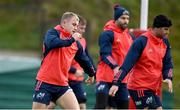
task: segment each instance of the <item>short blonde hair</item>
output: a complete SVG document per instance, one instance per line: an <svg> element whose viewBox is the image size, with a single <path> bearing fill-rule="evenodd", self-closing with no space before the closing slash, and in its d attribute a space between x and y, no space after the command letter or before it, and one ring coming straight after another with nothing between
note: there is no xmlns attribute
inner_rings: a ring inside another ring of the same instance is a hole
<svg viewBox="0 0 180 110"><path fill-rule="evenodd" d="M79 21L78 15L72 12L66 12L62 15L61 20L61 22L66 19L69 19L73 17L76 17L78 20Z"/></svg>

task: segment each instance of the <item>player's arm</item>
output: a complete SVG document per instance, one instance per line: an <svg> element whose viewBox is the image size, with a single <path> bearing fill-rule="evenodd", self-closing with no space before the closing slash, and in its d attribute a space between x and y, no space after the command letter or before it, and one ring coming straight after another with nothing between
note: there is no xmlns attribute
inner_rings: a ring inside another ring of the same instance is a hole
<svg viewBox="0 0 180 110"><path fill-rule="evenodd" d="M137 38L133 43L130 48L122 65L120 68L120 72L115 75L113 82L114 85L118 84L118 82L121 82L129 72L132 68L136 62L137 62L141 55L145 47L147 42L147 38L142 36L142 37Z"/></svg>
<svg viewBox="0 0 180 110"><path fill-rule="evenodd" d="M48 30L45 36L44 41L45 48L49 48L47 49L50 50L54 48L66 47L69 46L74 42L75 42L75 39L73 37L69 39L65 40L61 39L59 36L59 34L62 34L58 32L54 29L49 29L51 30Z"/></svg>
<svg viewBox="0 0 180 110"><path fill-rule="evenodd" d="M91 61L84 51L83 48L79 42L77 41L78 50L76 54L74 59L79 63L82 68L83 68L84 72L88 74L88 76L92 77L95 76L96 70L93 65Z"/></svg>
<svg viewBox="0 0 180 110"><path fill-rule="evenodd" d="M93 65L93 66L95 69L96 71L96 67L90 55L89 54L87 47L85 48L85 52L88 57Z"/></svg>
<svg viewBox="0 0 180 110"><path fill-rule="evenodd" d="M75 67L71 66L69 70L69 73L75 74L77 70Z"/></svg>
<svg viewBox="0 0 180 110"><path fill-rule="evenodd" d="M147 43L147 38L142 36L142 37L137 38L133 43L130 48L122 65L120 68L119 72L115 74L113 82L113 86L110 88L109 95L114 96L118 89L119 82L120 84L121 82L130 71L135 64L137 62L141 55Z"/></svg>
<svg viewBox="0 0 180 110"><path fill-rule="evenodd" d="M84 81L88 84L93 84L95 77L96 79L96 74L94 77L89 77ZM89 54L87 47L86 45L85 52L86 54L90 60L93 66L93 69L94 67L96 71L96 66L95 66L93 61Z"/></svg>
<svg viewBox="0 0 180 110"><path fill-rule="evenodd" d="M164 38L166 39L163 39L164 41L167 46L166 54L165 55L163 59L163 67L162 71L163 77L164 82L168 83L169 91L170 92L172 92L172 84L173 70L173 62L171 54L171 49L170 44L168 40L169 39Z"/></svg>
<svg viewBox="0 0 180 110"><path fill-rule="evenodd" d="M105 31L101 33L99 38L99 42L98 42L100 49L100 60L101 60L107 64L111 69L115 69L117 66L118 68L118 66L117 62L113 59L112 54L112 46L114 39L114 33L111 31Z"/></svg>
<svg viewBox="0 0 180 110"><path fill-rule="evenodd" d="M162 69L163 76L163 80L168 79L172 80L173 73L172 69L173 71L173 62L171 54L171 49L170 44L168 40L169 39L164 39L164 41L167 46L166 54L165 55L163 59L163 71Z"/></svg>
<svg viewBox="0 0 180 110"><path fill-rule="evenodd" d="M74 66L71 66L69 70L69 73L73 74L77 77L79 77L83 76L84 72L83 70L75 68Z"/></svg>

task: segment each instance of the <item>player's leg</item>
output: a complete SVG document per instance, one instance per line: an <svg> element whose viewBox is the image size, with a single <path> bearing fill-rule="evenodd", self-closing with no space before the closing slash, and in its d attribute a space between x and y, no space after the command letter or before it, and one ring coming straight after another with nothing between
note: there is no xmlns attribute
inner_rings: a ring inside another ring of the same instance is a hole
<svg viewBox="0 0 180 110"><path fill-rule="evenodd" d="M162 101L162 82L160 82L158 92L157 90L157 95L159 98L159 99L156 97L157 104L158 102L160 104ZM161 105L160 107L157 108L157 110L162 110L163 109ZM160 100L160 101L157 100L161 99Z"/></svg>
<svg viewBox="0 0 180 110"><path fill-rule="evenodd" d="M41 109L47 109L47 105L45 104L44 104L37 102L33 102L32 106L32 110Z"/></svg>
<svg viewBox="0 0 180 110"><path fill-rule="evenodd" d="M78 101L80 108L81 109L86 109L86 100L87 102L86 93L84 89L83 86L82 82L83 83L82 81L69 81L69 85L72 89Z"/></svg>
<svg viewBox="0 0 180 110"><path fill-rule="evenodd" d="M105 109L107 105L108 99L108 95L103 93L96 93L96 103L94 108L97 109Z"/></svg>
<svg viewBox="0 0 180 110"><path fill-rule="evenodd" d="M136 90L129 90L130 97L131 97L137 109L144 109L148 108L148 106L143 104L143 100L145 99L142 100L143 96L144 97L144 93L142 92L140 92Z"/></svg>
<svg viewBox="0 0 180 110"><path fill-rule="evenodd" d="M79 105L81 110L85 110L86 108L86 103L80 103Z"/></svg>
<svg viewBox="0 0 180 110"><path fill-rule="evenodd" d="M54 109L56 105L56 103L61 106L61 107L66 109L73 108L74 108L73 105L70 106L66 104L68 102L65 100L70 100L66 98L69 98L65 96L67 96L69 95L68 94L70 94L69 96L70 96L71 98L71 94L71 93L68 93L67 92L69 91L72 92L72 89L68 86L55 86L53 89L52 94L53 92L53 94L50 104L48 105L48 109ZM65 94L67 93L67 94L67 95ZM72 98L73 100L73 97Z"/></svg>
<svg viewBox="0 0 180 110"><path fill-rule="evenodd" d="M51 101L47 108L51 110L51 109L55 109L56 105L53 101Z"/></svg>
<svg viewBox="0 0 180 110"><path fill-rule="evenodd" d="M105 82L97 82L96 87L96 103L94 108L97 109L104 109L108 106L108 102L109 94L108 95L109 91L109 85Z"/></svg>
<svg viewBox="0 0 180 110"><path fill-rule="evenodd" d="M75 95L72 90L73 89L68 89L65 93L56 100L57 105L61 106L63 109L68 109L79 110L80 109L79 106L78 102Z"/></svg>
<svg viewBox="0 0 180 110"><path fill-rule="evenodd" d="M153 91L147 90L129 90L129 92L132 98L135 103L137 109L161 109L162 107L162 106L159 96L155 95Z"/></svg>
<svg viewBox="0 0 180 110"><path fill-rule="evenodd" d="M122 82L119 86L119 88L114 98L117 109L128 109L129 105L129 93L127 88L127 84L123 83Z"/></svg>
<svg viewBox="0 0 180 110"><path fill-rule="evenodd" d="M162 110L163 108L162 109L162 104L161 97L159 95L155 95L154 93L154 98L156 103L156 107L154 107L158 110ZM151 108L150 107L150 109L151 109Z"/></svg>
<svg viewBox="0 0 180 110"><path fill-rule="evenodd" d="M108 101L108 107L107 105L106 109L111 110L112 109L116 109L117 108L116 104L115 97L109 96Z"/></svg>

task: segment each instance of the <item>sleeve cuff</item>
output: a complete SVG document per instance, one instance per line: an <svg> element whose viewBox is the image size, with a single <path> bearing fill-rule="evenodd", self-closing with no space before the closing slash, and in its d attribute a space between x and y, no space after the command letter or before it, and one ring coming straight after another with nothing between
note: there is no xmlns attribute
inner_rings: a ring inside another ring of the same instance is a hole
<svg viewBox="0 0 180 110"><path fill-rule="evenodd" d="M114 82L113 80L113 85L119 86L121 82Z"/></svg>
<svg viewBox="0 0 180 110"><path fill-rule="evenodd" d="M112 66L111 69L113 69L117 67L119 65L116 64Z"/></svg>

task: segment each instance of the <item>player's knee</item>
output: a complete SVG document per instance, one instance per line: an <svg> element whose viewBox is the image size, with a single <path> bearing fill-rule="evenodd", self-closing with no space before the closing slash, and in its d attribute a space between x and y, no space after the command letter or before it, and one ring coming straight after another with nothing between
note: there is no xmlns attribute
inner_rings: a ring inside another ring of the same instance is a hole
<svg viewBox="0 0 180 110"><path fill-rule="evenodd" d="M77 98L79 104L84 103L88 102L87 101L87 98L85 97L80 97L82 98Z"/></svg>
<svg viewBox="0 0 180 110"><path fill-rule="evenodd" d="M57 105L53 102L49 102L51 103L46 107L49 109L54 109L56 106Z"/></svg>
<svg viewBox="0 0 180 110"><path fill-rule="evenodd" d="M47 109L47 105L42 103L37 102L33 102L32 107L33 110L38 109Z"/></svg>
<svg viewBox="0 0 180 110"><path fill-rule="evenodd" d="M83 103L79 104L81 110L85 110L86 108L86 103Z"/></svg>

